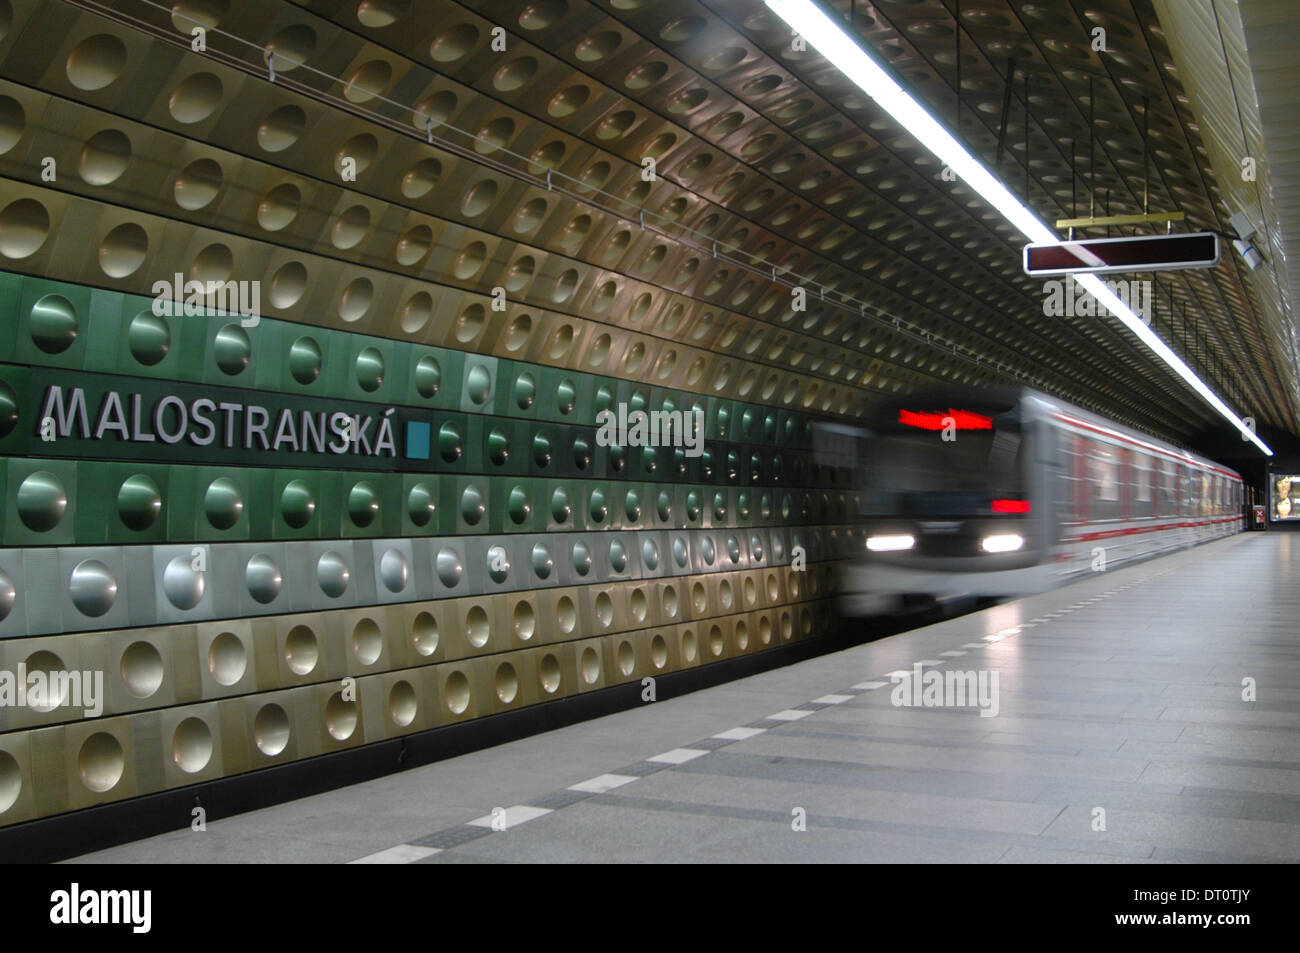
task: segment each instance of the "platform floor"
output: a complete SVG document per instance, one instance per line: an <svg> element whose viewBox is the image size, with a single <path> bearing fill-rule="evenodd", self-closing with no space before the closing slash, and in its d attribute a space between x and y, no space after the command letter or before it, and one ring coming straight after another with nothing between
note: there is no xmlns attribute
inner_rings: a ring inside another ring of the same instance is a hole
<svg viewBox="0 0 1300 953"><path fill-rule="evenodd" d="M816 862L1278 862L1300 860L1300 534L1247 533L1126 569L1097 574L1067 587L702 691L313 797L77 858L74 862ZM982 718L977 707L895 707L890 675L919 663L939 671L998 672L998 714ZM1245 678L1255 679L1256 701L1242 701Z"/></svg>

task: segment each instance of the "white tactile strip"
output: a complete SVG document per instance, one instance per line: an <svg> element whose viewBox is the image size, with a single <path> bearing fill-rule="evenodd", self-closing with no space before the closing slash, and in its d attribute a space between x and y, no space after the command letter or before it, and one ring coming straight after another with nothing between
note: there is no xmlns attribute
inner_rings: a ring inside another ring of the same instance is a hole
<svg viewBox="0 0 1300 953"><path fill-rule="evenodd" d="M699 747L676 748L623 768L618 773L607 773L572 785L565 789L534 799L534 803L495 809L493 813L454 827L348 862L354 864L387 864L420 862L445 850L496 832L506 831L569 805L632 783L651 774L693 761L733 742L742 741L851 700L857 695L888 686L895 678L912 678L913 668L892 670L877 679L860 682L840 692L827 694L796 708L784 709L756 722L725 730L697 743ZM963 643L962 650L982 649L1120 593L1141 583L1136 582L1098 594L1092 598L983 637L983 641ZM940 652L942 659L921 659L912 664L927 667L943 665L954 658L967 655L967 651L949 650ZM1162 572L1140 581L1145 583Z"/></svg>

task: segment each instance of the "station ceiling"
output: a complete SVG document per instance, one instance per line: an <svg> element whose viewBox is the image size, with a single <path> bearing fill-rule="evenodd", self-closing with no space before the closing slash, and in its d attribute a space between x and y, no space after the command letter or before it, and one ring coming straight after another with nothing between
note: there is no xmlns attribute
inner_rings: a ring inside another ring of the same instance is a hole
<svg viewBox="0 0 1300 953"><path fill-rule="evenodd" d="M458 226L466 219L495 239L407 268L401 237L368 255L365 265L409 278L490 294L521 244L537 246L572 285L561 306L620 335L709 352L709 374L686 384L731 393L747 369L793 371L804 383L737 395L850 416L874 396L929 383L1025 383L1177 442L1229 426L1113 318L1045 315L1043 282L1022 275L1019 238L998 213L943 171L921 146L814 50L799 50L787 27L758 0L176 0L64 0L39 6L14 0L0 63L4 80L55 89L126 115L131 102L96 103L86 76L112 69L113 50L63 49L71 37L112 29L158 55L130 59L132 69L157 71L148 89L176 89L160 125L177 129L187 110L201 117L182 130L192 141L234 151L301 177L311 164L293 152L300 134L333 159L360 152L374 180L394 136L431 141L443 185L453 164L493 170L506 185L471 216L468 195L402 189L395 205ZM1271 201L1268 161L1258 162L1257 192L1226 186L1240 160L1236 130L1201 125L1240 120L1236 105L1200 109L1171 50L1169 30L1202 67L1199 86L1237 82L1229 103L1250 103L1257 76L1243 40L1235 49L1236 4L1205 0L1163 24L1150 0L883 0L832 4L915 93L1042 218L1180 211L1187 229L1226 229L1237 202L1254 197L1271 229L1268 266L1252 274L1226 241L1218 268L1154 275L1153 327L1240 415L1299 434L1296 338L1281 255L1290 208ZM319 102L304 131L283 113L250 110L290 91ZM248 88L179 86L202 58L242 77ZM466 249L479 246L500 267L461 279ZM265 220L214 224L264 241ZM186 49L196 22L211 31L204 55ZM346 262L339 245L302 238L302 246ZM396 308L376 332L400 337L402 317ZM31 76L28 64L53 62L66 76ZM344 207L333 196L316 210L327 225ZM808 289L807 310L792 310L791 285ZM1206 8L1227 31L1208 35Z"/></svg>

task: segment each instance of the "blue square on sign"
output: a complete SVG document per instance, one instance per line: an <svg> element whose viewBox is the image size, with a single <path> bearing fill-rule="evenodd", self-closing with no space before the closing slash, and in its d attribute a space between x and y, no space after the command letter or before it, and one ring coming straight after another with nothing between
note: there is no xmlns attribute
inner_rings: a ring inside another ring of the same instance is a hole
<svg viewBox="0 0 1300 953"><path fill-rule="evenodd" d="M406 425L406 446L405 455L407 459L429 460L431 428L429 422L408 421Z"/></svg>

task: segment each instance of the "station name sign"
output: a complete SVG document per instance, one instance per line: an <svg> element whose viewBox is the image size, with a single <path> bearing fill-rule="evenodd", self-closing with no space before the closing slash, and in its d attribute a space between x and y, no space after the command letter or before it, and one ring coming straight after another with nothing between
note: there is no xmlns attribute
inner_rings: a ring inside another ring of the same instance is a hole
<svg viewBox="0 0 1300 953"><path fill-rule="evenodd" d="M42 440L76 438L99 441L112 439L135 443L186 444L231 450L395 457L397 453L391 407L376 415L281 407L277 409L258 404L204 396L186 398L172 392L148 398L141 393L104 389L88 403L85 387L47 386L38 423L38 435Z"/></svg>

